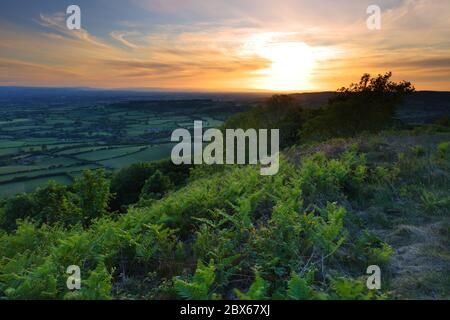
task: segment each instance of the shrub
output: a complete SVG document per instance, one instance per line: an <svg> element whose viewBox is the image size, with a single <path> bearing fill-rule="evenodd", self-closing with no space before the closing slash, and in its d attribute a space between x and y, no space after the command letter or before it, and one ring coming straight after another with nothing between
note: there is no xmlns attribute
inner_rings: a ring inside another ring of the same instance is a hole
<svg viewBox="0 0 450 320"><path fill-rule="evenodd" d="M424 189L421 192L420 199L422 208L429 214L442 214L444 215L450 213L450 196L443 194L437 194L433 192Z"/></svg>
<svg viewBox="0 0 450 320"><path fill-rule="evenodd" d="M182 186L186 181L189 176L189 171L192 166L186 165L178 166L174 165L170 159L166 160L162 160L149 163L137 163L121 169L114 174L111 180L111 192L116 196L112 199L110 204L111 210L118 210L125 211L125 209L128 205L136 203L139 199L141 192L146 180L149 178L158 170L165 176L169 178L171 183L175 186Z"/></svg>
<svg viewBox="0 0 450 320"><path fill-rule="evenodd" d="M317 153L304 159L302 165L300 173L300 187L304 195L309 202L324 203L327 201L334 201L344 197L344 192L351 196L356 196L361 192L362 186L365 179L367 169L365 165L365 159L363 155L358 155L353 151L347 151L341 155L340 159L327 159L323 153Z"/></svg>
<svg viewBox="0 0 450 320"><path fill-rule="evenodd" d="M112 278L110 274L103 263L99 263L97 267L94 270L90 271L89 276L86 280L81 282L81 289L74 291L65 294L64 299L73 300L110 300L111 298L110 291L111 293L112 286L111 282Z"/></svg>
<svg viewBox="0 0 450 320"><path fill-rule="evenodd" d="M297 133L307 117L307 112L301 108L292 96L284 95L273 95L262 104L248 111L231 116L223 125L223 129L247 129L251 128L256 129L280 129L280 147L283 148L295 144L298 140Z"/></svg>
<svg viewBox="0 0 450 320"><path fill-rule="evenodd" d="M314 280L314 269L308 273L306 277L302 277L296 273L292 273L291 277L288 283L287 298L294 300L309 300L314 298L314 291L311 287Z"/></svg>
<svg viewBox="0 0 450 320"><path fill-rule="evenodd" d="M264 279L262 278L258 272L256 272L255 280L254 281L247 292L248 293L243 293L237 289L235 289L235 293L237 297L241 300L263 300L267 298L266 295L268 285Z"/></svg>
<svg viewBox="0 0 450 320"><path fill-rule="evenodd" d="M175 278L174 283L176 290L180 297L189 300L205 300L212 297L212 295L209 291L210 287L214 283L215 275L214 276L215 269L214 262L211 260L209 264L205 265L199 260L197 268L194 275L190 281L181 280L180 278Z"/></svg>
<svg viewBox="0 0 450 320"><path fill-rule="evenodd" d="M373 290L368 290L366 285L363 280L356 280L340 277L342 278L333 278L331 281L331 285L334 293L331 298L342 300L362 300L381 299L385 297Z"/></svg>
<svg viewBox="0 0 450 320"><path fill-rule="evenodd" d="M320 251L323 257L328 256L336 251L344 242L347 236L343 226L343 220L346 213L346 210L335 203L330 203L323 209L319 209L319 216L314 212L310 212L304 216L305 230L307 236Z"/></svg>
<svg viewBox="0 0 450 320"><path fill-rule="evenodd" d="M93 171L89 170L84 170L82 177L77 179L74 184L74 188L79 198L79 204L85 225L89 224L92 220L106 215L109 201L111 197L110 190L110 182L105 178L105 174L103 170L97 170Z"/></svg>
<svg viewBox="0 0 450 320"><path fill-rule="evenodd" d="M424 150L423 146L417 145L412 147L411 146L411 150L413 154L417 157L421 157L421 156L425 155L425 148Z"/></svg>
<svg viewBox="0 0 450 320"><path fill-rule="evenodd" d="M438 152L438 156L441 158L445 158L449 153L450 149L450 142L442 142L444 143L440 143L437 148Z"/></svg>
<svg viewBox="0 0 450 320"><path fill-rule="evenodd" d="M68 187L60 185L53 181L49 181L46 186L38 188L36 191L29 194L19 194L12 198L5 200L2 208L0 208L1 216L0 227L8 231L13 231L16 227L16 219L30 219L40 225L44 223L49 224L59 223L68 226L82 222L81 212L77 205L78 199L77 195L69 191Z"/></svg>
<svg viewBox="0 0 450 320"><path fill-rule="evenodd" d="M154 174L149 178L145 182L143 187L141 191L140 198L143 199L160 199L164 194L170 190L173 186L170 180L170 178L164 175L157 169Z"/></svg>

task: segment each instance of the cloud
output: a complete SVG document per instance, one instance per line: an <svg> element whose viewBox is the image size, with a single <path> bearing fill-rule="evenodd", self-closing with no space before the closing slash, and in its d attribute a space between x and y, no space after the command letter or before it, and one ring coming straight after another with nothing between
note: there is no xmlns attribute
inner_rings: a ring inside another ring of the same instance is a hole
<svg viewBox="0 0 450 320"><path fill-rule="evenodd" d="M135 77L146 76L172 75L177 78L182 74L198 75L203 74L222 76L227 73L233 73L243 75L247 74L247 76L257 70L263 69L269 67L269 62L263 58L253 57L243 57L239 58L220 55L216 52L202 52L202 59L196 60L194 59L199 56L195 51L181 50L179 51L171 50L170 55L180 58L169 62L163 62L147 60L113 60L107 59L100 62L107 67L121 71L127 70L126 75Z"/></svg>
<svg viewBox="0 0 450 320"><path fill-rule="evenodd" d="M83 78L83 75L75 70L59 69L55 69L54 67L43 64L34 63L12 59L4 59L0 58L0 72L2 76L8 79L11 85L21 85L25 84L32 85L41 85L44 80L47 84L56 85L73 81L78 81Z"/></svg>
<svg viewBox="0 0 450 320"><path fill-rule="evenodd" d="M65 14L60 12L49 15L40 13L39 17L41 18L36 22L44 27L52 29L62 35L87 42L94 45L99 46L105 47L106 46L102 41L91 35L88 31L84 29L76 30L69 30L66 25Z"/></svg>
<svg viewBox="0 0 450 320"><path fill-rule="evenodd" d="M417 69L421 68L429 70L434 69L444 69L450 72L450 57L438 57L436 58L416 59L398 60L389 62L389 64L393 66L406 67L413 69Z"/></svg>
<svg viewBox="0 0 450 320"><path fill-rule="evenodd" d="M109 19L98 19L86 30L73 31L66 29L64 12L50 14L37 12L35 21L40 27L34 28L15 22L5 26L5 22L0 23L0 54L2 73L17 81L41 81L42 85L55 83L114 87L137 86L219 88L251 87L260 75L257 71L269 68L271 63L256 50L248 50L249 44L259 37L272 37L262 41L306 43L314 52L319 62L313 71L311 80L317 90L336 88L355 80L364 72L379 73L391 70L397 75L411 81L419 81L418 88L429 88L433 86L433 74L444 86L445 72L449 72L450 42L448 35L450 2L421 0L377 0L382 10L382 30L370 31L366 26L366 7L374 1L366 0L338 2L334 1L288 0L272 1L250 0L216 0L212 1L194 0L129 0L120 4L121 11L115 8L115 17L111 18L106 5L103 14ZM447 76L448 87L450 90L450 76Z"/></svg>
<svg viewBox="0 0 450 320"><path fill-rule="evenodd" d="M118 31L114 31L110 33L111 37L119 42L125 46L130 48L134 49L138 48L136 47L138 46L132 43L124 37L130 36L137 35L140 33L136 32Z"/></svg>

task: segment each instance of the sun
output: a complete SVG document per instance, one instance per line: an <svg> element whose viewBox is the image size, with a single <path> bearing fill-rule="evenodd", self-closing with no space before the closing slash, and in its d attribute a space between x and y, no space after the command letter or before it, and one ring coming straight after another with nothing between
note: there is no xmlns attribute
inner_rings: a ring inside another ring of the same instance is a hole
<svg viewBox="0 0 450 320"><path fill-rule="evenodd" d="M256 89L262 89L276 91L297 91L308 90L312 88L310 77L316 65L318 57L323 50L311 47L304 42L300 41L289 41L287 38L298 35L294 32L267 32L252 35L243 41L242 52L243 54L256 56L265 60L269 63L268 67L253 72L254 77L251 86Z"/></svg>
<svg viewBox="0 0 450 320"><path fill-rule="evenodd" d="M266 44L258 50L258 54L271 62L271 66L258 72L261 77L256 85L262 89L282 91L307 90L310 85L309 81L310 75L314 68L316 62L312 48L302 42L284 42L280 43L274 43Z"/></svg>

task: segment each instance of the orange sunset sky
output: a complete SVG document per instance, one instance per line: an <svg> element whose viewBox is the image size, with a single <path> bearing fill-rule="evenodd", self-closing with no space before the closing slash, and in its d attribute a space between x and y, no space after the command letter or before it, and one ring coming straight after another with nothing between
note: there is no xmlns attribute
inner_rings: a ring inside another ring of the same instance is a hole
<svg viewBox="0 0 450 320"><path fill-rule="evenodd" d="M418 90L450 90L450 1L442 0L317 1L297 0L266 1L262 0L179 0L133 0L33 1L18 0L0 2L0 86L76 86L106 88L158 88L179 90L246 91L259 90L282 91L313 91L332 90L357 80L364 71L375 74L393 70L394 78L412 81ZM71 31L66 28L66 9L72 3L81 7L82 29ZM377 4L382 10L381 30L369 30L366 25L367 6Z"/></svg>

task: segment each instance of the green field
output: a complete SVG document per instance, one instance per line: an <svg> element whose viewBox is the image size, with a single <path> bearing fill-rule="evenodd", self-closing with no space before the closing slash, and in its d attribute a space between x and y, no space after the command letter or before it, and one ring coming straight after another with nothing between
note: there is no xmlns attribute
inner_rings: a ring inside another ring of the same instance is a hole
<svg viewBox="0 0 450 320"><path fill-rule="evenodd" d="M31 165L25 166L27 165L12 165L10 166L6 166L0 167L0 175L11 174L15 173L28 171L33 170L37 170L41 168L39 166Z"/></svg>
<svg viewBox="0 0 450 320"><path fill-rule="evenodd" d="M223 108L221 102L211 101L198 106L196 101L178 101L164 101L112 103L99 105L93 102L80 105L73 103L66 105L62 103L35 106L31 105L0 109L0 196L10 196L18 192L29 191L54 176L67 183L69 178L79 175L83 170L90 168L103 168L107 170L115 170L136 162L156 160L169 157L171 149L170 138L172 131L180 127L191 129L195 120L204 120L204 127L218 127L224 122L216 119L224 119L231 114L223 111L218 112L210 111L217 107Z"/></svg>
<svg viewBox="0 0 450 320"><path fill-rule="evenodd" d="M108 160L100 161L102 165L116 169L138 162L144 162L158 160L164 158L169 157L172 148L172 144L164 144L160 145L149 147L142 151L129 155L118 158Z"/></svg>
<svg viewBox="0 0 450 320"><path fill-rule="evenodd" d="M83 170L101 168L101 165L95 164L88 164L84 165L78 165L62 167L57 168L41 169L33 170L22 172L15 172L7 174L0 175L0 184L5 183L9 183L15 179L23 179L41 177L52 175L68 173L75 171L79 171Z"/></svg>
<svg viewBox="0 0 450 320"><path fill-rule="evenodd" d="M72 179L65 175L58 175L58 176L30 179L25 181L8 183L6 184L0 184L0 194L4 197L14 196L16 194L24 192L30 192L34 190L38 187L46 184L49 180L53 180L61 184L66 185L72 183Z"/></svg>
<svg viewBox="0 0 450 320"><path fill-rule="evenodd" d="M72 148L56 153L59 155L73 155L90 152L92 151L104 149L106 147L104 146L98 146L92 147L94 146L90 146L86 147L82 147Z"/></svg>
<svg viewBox="0 0 450 320"><path fill-rule="evenodd" d="M104 150L99 150L91 152L85 153L80 154L76 156L79 159L90 161L96 161L107 160L109 159L122 157L139 151L146 147L136 146L132 146L134 147L112 148L114 149Z"/></svg>

